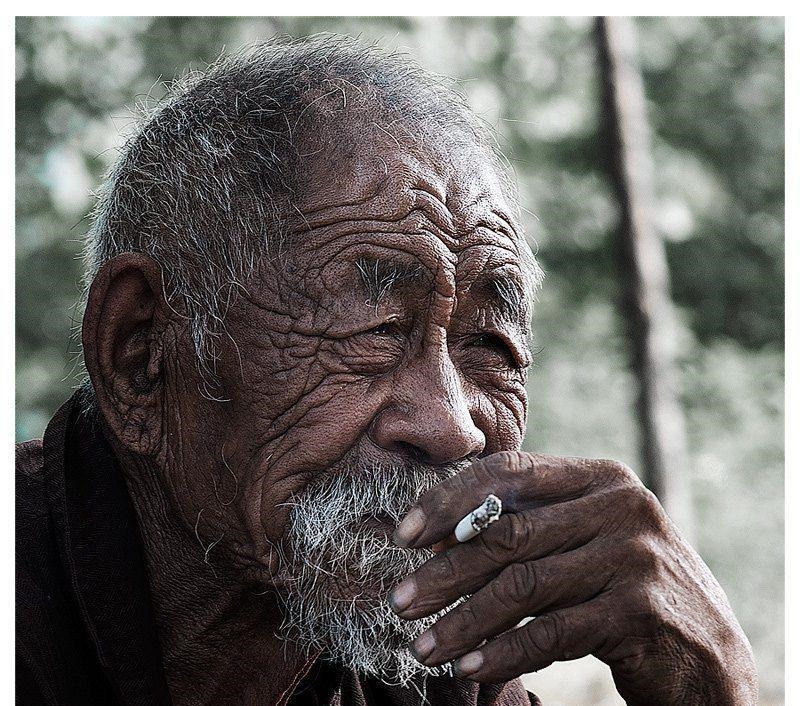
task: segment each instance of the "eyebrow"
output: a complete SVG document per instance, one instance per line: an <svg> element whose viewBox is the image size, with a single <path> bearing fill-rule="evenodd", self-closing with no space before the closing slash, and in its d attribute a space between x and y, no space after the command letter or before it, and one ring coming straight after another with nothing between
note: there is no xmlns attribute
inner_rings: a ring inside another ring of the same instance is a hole
<svg viewBox="0 0 800 706"><path fill-rule="evenodd" d="M397 286L417 281L423 278L424 268L418 263L403 263L373 258L361 258L355 262L368 297L369 305L376 305Z"/></svg>
<svg viewBox="0 0 800 706"><path fill-rule="evenodd" d="M531 312L532 292L526 292L524 286L514 278L505 276L500 273L490 273L483 280L482 288L488 295L490 299L504 316L515 322L526 322Z"/></svg>

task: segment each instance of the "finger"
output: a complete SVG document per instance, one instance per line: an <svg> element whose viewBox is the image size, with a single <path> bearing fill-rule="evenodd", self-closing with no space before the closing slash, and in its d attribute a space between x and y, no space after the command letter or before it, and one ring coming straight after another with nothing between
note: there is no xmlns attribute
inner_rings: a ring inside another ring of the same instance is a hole
<svg viewBox="0 0 800 706"><path fill-rule="evenodd" d="M599 486L614 482L636 482L634 474L617 462L564 458L519 452L501 452L477 461L466 470L444 481L426 492L397 528L392 539L400 546L410 548L430 546L450 535L460 520L482 503L492 492L502 500L504 512L514 512L581 497Z"/></svg>
<svg viewBox="0 0 800 706"><path fill-rule="evenodd" d="M591 654L607 637L608 608L605 601L597 600L545 614L516 629L503 634L475 651L460 658L454 665L455 672L458 676L481 682L503 682L527 673L543 669L554 662L577 659Z"/></svg>
<svg viewBox="0 0 800 706"><path fill-rule="evenodd" d="M437 542L430 547L433 552L437 554L442 553L451 548L459 545L459 542L453 533L443 540Z"/></svg>
<svg viewBox="0 0 800 706"><path fill-rule="evenodd" d="M460 597L474 593L496 576L509 564L534 560L553 554L570 551L586 544L599 535L614 513L615 500L605 492L556 505L552 505L520 513L503 515L500 519L471 541L454 546L432 558L401 582L390 594L389 603L402 618L415 619L434 613L450 605Z"/></svg>
<svg viewBox="0 0 800 706"><path fill-rule="evenodd" d="M595 546L598 542L576 551L531 562L513 564L505 568L497 577L463 603L446 614L431 628L418 637L412 644L411 649L415 657L427 666L436 666L460 656L487 640L513 627L526 618L543 612L575 605L591 600L603 591L616 571L617 562L621 557L612 557L607 547Z"/></svg>

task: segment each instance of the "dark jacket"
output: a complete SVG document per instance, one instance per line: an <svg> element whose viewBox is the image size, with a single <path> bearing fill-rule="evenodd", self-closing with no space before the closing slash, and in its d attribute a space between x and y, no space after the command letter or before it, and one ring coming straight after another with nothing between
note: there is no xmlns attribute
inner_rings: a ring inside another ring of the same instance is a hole
<svg viewBox="0 0 800 706"><path fill-rule="evenodd" d="M81 393L76 393L53 417L42 439L16 445L16 703L26 706L90 706L95 704L150 706L170 704L147 579L145 559L132 504L115 456L92 416L81 413ZM297 688L276 698L276 704L292 706L365 706L372 703L405 706L421 703L421 696L413 689L390 687L318 660L303 677L290 680ZM439 677L427 679L426 696L430 706L527 706L540 703L515 680L504 685L480 686L466 680Z"/></svg>

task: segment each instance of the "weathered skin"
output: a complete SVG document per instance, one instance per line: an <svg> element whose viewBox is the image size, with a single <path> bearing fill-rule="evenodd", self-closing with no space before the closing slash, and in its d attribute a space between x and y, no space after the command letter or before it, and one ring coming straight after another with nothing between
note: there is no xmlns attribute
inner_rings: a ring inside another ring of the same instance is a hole
<svg viewBox="0 0 800 706"><path fill-rule="evenodd" d="M579 606L531 624L517 638L506 635L483 648L483 664L469 677L492 682L591 652L610 663L619 689L631 704L755 704L755 674L750 649L716 581L629 470L614 462L555 459L519 453L526 422L527 311L505 312L487 279L494 273L525 287L528 252L488 161L477 150L404 148L376 130L361 130L342 137L353 148L310 158L292 244L279 259L264 259L230 306L218 367L223 403L204 398L184 318L165 301L159 266L142 254L123 255L104 267L92 287L83 328L86 361L109 432L123 465L141 522L171 688L176 703L255 703L276 694L270 659L276 652L275 605L264 591L274 585L275 545L285 533L288 511L283 504L313 477L330 469L356 444L367 461L390 462L408 454L432 464L484 459L423 498L424 528L418 514L402 525L398 540L421 547L446 539L457 521L492 491L513 511L475 541L440 553L394 594L395 607L413 595L404 617L426 615L489 582L485 589L434 627L435 649L419 656L431 665L461 656L531 614ZM363 261L390 263L410 273L376 302L370 300L358 270Z"/></svg>

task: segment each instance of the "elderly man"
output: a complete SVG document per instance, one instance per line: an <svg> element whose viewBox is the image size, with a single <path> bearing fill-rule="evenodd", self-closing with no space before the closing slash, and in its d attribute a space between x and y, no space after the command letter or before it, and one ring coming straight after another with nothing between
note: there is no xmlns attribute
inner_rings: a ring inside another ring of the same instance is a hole
<svg viewBox="0 0 800 706"><path fill-rule="evenodd" d="M59 410L40 441L18 446L17 682L19 704L364 704L503 705L538 703L515 678L556 662L593 654L610 666L617 688L629 705L755 704L757 688L751 650L718 583L633 473L618 462L549 457L520 451L526 423L527 330L540 270L520 230L510 182L480 123L453 93L409 62L343 38L269 43L221 61L175 90L126 145L99 201L88 242L88 292L81 339L90 382ZM474 537L453 537L454 528L491 494L502 502L502 516Z"/></svg>

